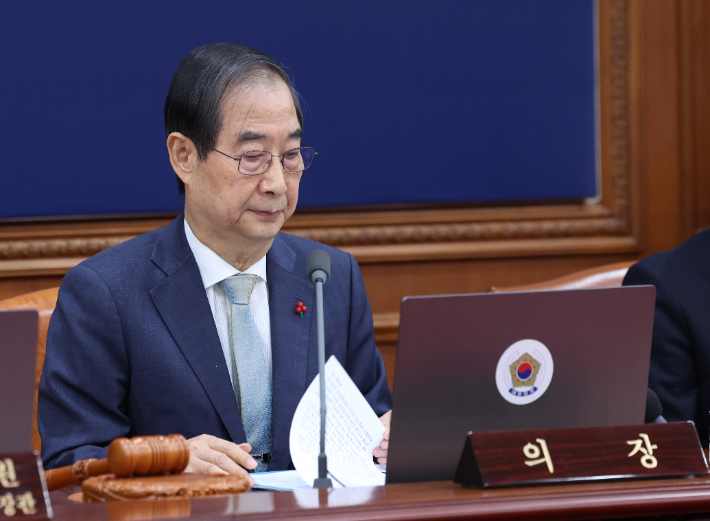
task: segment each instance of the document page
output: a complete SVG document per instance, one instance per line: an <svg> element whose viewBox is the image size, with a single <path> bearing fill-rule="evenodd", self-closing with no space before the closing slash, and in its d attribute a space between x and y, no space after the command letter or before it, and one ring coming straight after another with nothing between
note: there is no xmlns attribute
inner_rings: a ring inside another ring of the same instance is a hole
<svg viewBox="0 0 710 521"><path fill-rule="evenodd" d="M385 476L373 463L372 451L382 442L385 428L362 394L335 357L331 356L325 366L326 378L326 400L327 404L325 452L328 458L328 471L334 487L352 487L385 485ZM318 474L318 456L320 449L320 404L319 375L313 381L302 398L296 410L291 427L290 438L291 457L296 469L306 483L312 485Z"/></svg>
<svg viewBox="0 0 710 521"><path fill-rule="evenodd" d="M308 484L304 482L299 473L295 470L289 470L285 471L281 471L252 473L251 475L255 481L254 488L270 490L287 491L291 491L307 489L312 489L312 483Z"/></svg>

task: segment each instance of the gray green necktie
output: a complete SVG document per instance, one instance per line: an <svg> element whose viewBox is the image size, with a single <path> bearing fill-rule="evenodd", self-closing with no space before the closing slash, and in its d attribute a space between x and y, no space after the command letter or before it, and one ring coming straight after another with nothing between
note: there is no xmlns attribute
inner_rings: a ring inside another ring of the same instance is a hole
<svg viewBox="0 0 710 521"><path fill-rule="evenodd" d="M250 274L236 274L218 283L225 292L232 304L230 329L235 371L235 394L240 410L247 441L252 447L252 455L271 453L273 437L272 432L272 398L268 373L264 356L262 343L250 309L250 298L258 277ZM256 472L267 471L268 465L259 461Z"/></svg>

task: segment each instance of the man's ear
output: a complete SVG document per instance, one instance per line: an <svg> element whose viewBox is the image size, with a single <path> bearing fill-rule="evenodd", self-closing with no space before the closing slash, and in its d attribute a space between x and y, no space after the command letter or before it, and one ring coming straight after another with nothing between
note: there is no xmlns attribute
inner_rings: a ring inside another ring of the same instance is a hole
<svg viewBox="0 0 710 521"><path fill-rule="evenodd" d="M179 132L172 132L167 138L167 146L171 164L177 176L182 180L185 185L189 185L198 160L198 156L196 148L192 140Z"/></svg>

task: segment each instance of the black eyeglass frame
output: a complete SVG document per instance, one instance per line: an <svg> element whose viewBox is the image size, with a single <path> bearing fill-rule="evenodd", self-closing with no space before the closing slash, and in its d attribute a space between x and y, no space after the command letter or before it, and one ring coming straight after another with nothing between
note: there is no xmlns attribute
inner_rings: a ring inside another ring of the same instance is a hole
<svg viewBox="0 0 710 521"><path fill-rule="evenodd" d="M285 168L284 161L284 156L285 154L294 150L309 149L313 151L313 158L317 157L318 153L313 147L303 146L293 148L286 151L281 155L274 155L270 152L265 150L252 150L245 152L238 157L234 157L227 154L214 148L210 149L237 162L238 164L238 170L240 174L251 177L263 174L270 168L273 158L276 157L280 158L280 162L284 171L291 173L301 173L310 166L306 167L302 170L289 170ZM270 155L272 157L267 161L267 165L265 170L261 172L253 174L247 174L241 171L240 167L242 156L255 152L262 152Z"/></svg>

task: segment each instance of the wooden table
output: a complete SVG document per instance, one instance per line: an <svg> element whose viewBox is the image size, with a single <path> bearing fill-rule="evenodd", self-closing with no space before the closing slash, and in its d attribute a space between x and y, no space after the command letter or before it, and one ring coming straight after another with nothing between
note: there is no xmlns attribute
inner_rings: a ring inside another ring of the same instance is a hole
<svg viewBox="0 0 710 521"><path fill-rule="evenodd" d="M254 492L246 494L199 499L141 502L115 502L107 504L82 504L69 501L67 496L76 490L63 489L50 494L56 520L97 520L190 518L204 520L223 520L228 519L251 520L308 519L351 520L496 519L583 519L613 517L650 517L710 512L710 477L626 482L615 482L486 490L465 489L451 482L433 482L323 491L311 490L295 492Z"/></svg>

